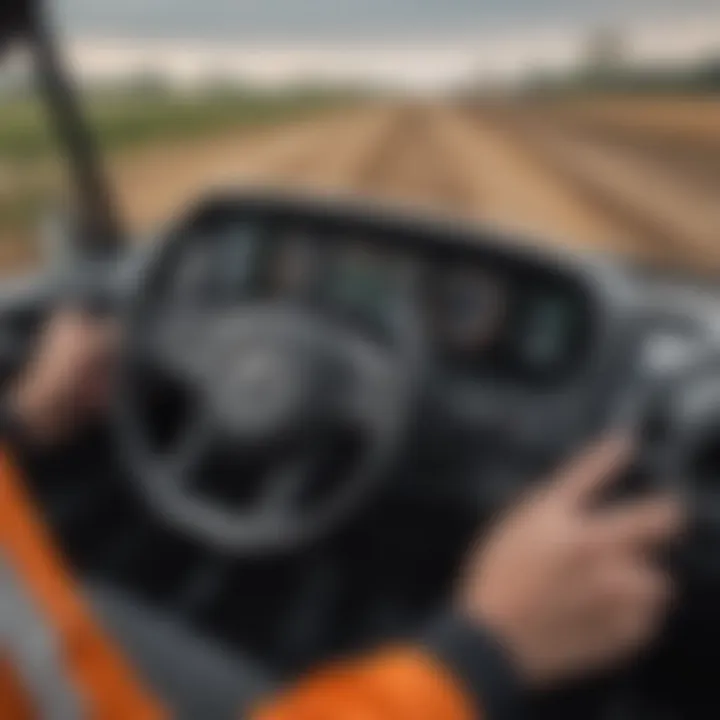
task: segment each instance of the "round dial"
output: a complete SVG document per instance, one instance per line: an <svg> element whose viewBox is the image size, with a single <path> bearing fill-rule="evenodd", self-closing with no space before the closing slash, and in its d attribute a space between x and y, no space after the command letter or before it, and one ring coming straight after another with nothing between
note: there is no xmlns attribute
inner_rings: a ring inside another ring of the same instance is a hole
<svg viewBox="0 0 720 720"><path fill-rule="evenodd" d="M273 293L285 297L298 297L311 291L317 277L320 255L316 242L312 236L301 232L295 232L280 238L277 242L275 255L270 271L270 286Z"/></svg>
<svg viewBox="0 0 720 720"><path fill-rule="evenodd" d="M444 275L435 290L431 312L435 335L446 353L470 359L476 358L496 343L502 330L506 316L507 292L503 282L490 273L483 270L460 268L451 271Z"/></svg>

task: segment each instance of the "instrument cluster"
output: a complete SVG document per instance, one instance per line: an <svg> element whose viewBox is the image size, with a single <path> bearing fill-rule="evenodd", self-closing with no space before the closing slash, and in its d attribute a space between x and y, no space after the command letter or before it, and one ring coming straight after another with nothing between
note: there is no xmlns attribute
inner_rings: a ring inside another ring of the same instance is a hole
<svg viewBox="0 0 720 720"><path fill-rule="evenodd" d="M177 289L180 297L201 296L218 301L239 302L253 296L272 300L308 303L329 312L339 313L367 330L382 332L401 307L420 324L432 362L441 372L471 380L488 378L542 386L561 382L581 368L589 352L593 316L583 293L560 276L519 267L483 261L471 255L446 257L375 236L329 232L291 225L287 227L244 223L233 229L227 227L198 243L197 261L188 255L190 267L178 275L185 286ZM208 254L208 243L215 246Z"/></svg>

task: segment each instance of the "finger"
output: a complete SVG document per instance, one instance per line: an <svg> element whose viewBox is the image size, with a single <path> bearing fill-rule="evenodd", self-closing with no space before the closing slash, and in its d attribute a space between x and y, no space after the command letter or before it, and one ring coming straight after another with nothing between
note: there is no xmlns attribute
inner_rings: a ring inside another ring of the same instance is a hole
<svg viewBox="0 0 720 720"><path fill-rule="evenodd" d="M114 322L103 322L96 327L94 334L96 345L101 351L111 354L117 350L121 343L121 328L119 324Z"/></svg>
<svg viewBox="0 0 720 720"><path fill-rule="evenodd" d="M666 598L671 587L671 580L670 575L654 564L641 560L636 557L621 557L615 556L603 568L599 568L595 578L593 592L602 596L602 600L614 599L625 605L641 605L651 603Z"/></svg>
<svg viewBox="0 0 720 720"><path fill-rule="evenodd" d="M618 614L615 630L619 637L623 637L628 649L641 649L653 641L660 633L669 616L672 594L672 586L668 582L656 577L653 583L637 589L639 594L633 599L629 600L622 611Z"/></svg>
<svg viewBox="0 0 720 720"><path fill-rule="evenodd" d="M650 548L675 539L682 533L685 525L685 514L681 504L676 498L660 498L633 503L605 513L597 526L599 535L604 542L625 546L642 547Z"/></svg>
<svg viewBox="0 0 720 720"><path fill-rule="evenodd" d="M84 358L92 362L99 358L112 358L119 348L121 341L120 327L116 323L95 321L91 322L86 321L78 333L77 349Z"/></svg>
<svg viewBox="0 0 720 720"><path fill-rule="evenodd" d="M628 468L633 456L633 445L630 439L624 436L612 436L582 452L577 456L562 470L552 491L557 493L557 497L566 503L574 505L588 504L603 489L620 475L622 471Z"/></svg>

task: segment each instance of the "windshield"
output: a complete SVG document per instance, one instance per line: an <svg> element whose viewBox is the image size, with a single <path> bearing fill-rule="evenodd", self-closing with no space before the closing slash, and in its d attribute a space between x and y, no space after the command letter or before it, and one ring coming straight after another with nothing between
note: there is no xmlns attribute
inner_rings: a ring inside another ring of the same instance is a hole
<svg viewBox="0 0 720 720"><path fill-rule="evenodd" d="M32 88L29 57L25 54L15 53L6 62L0 74L0 92L2 99L0 118L0 272L13 274L23 272L36 265L41 254L39 226L53 204L58 201L62 193L62 155L52 138L47 119Z"/></svg>
<svg viewBox="0 0 720 720"><path fill-rule="evenodd" d="M562 0L446 3L438 0L314 0L113 2L109 0L57 0L53 14L121 208L133 237L145 237L209 187L238 183L347 193L412 204L499 225L548 243L622 255L702 271L720 268L720 12L705 2L653 0L600 3ZM11 70L0 88L0 230L3 266L13 271L37 259L38 238L49 208L66 204L56 150L20 71Z"/></svg>

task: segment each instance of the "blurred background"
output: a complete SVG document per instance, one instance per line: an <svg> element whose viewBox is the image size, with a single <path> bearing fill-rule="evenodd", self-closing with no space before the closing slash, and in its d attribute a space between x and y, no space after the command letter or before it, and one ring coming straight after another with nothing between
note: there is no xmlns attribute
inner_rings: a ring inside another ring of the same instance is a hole
<svg viewBox="0 0 720 720"><path fill-rule="evenodd" d="M199 193L217 185L240 184L302 188L311 192L352 194L414 205L503 226L541 242L626 255L683 270L716 273L720 268L720 6L719 0L485 0L48 0L68 60L77 77L123 211L135 235L146 237ZM0 69L0 270L16 275L37 263L45 219L67 202L62 157L31 87L28 59L19 52Z"/></svg>

